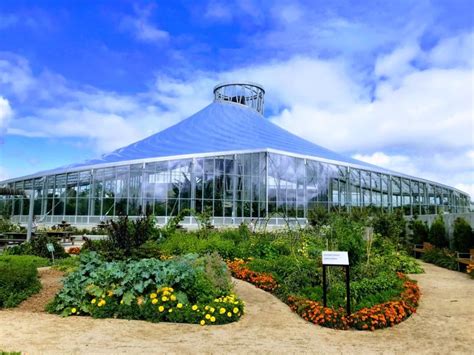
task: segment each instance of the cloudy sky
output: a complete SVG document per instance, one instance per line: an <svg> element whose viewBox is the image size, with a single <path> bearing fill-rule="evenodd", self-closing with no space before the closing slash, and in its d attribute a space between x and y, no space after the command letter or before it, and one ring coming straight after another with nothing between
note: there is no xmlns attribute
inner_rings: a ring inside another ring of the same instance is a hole
<svg viewBox="0 0 474 355"><path fill-rule="evenodd" d="M286 129L333 150L391 169L451 185L474 195L474 24L471 0L419 1L351 1L347 0L313 1L212 0L206 1L38 1L4 0L0 3L0 180L92 158L164 129L206 106L212 100L212 88L217 82L237 79L259 82L266 88L266 118Z"/></svg>

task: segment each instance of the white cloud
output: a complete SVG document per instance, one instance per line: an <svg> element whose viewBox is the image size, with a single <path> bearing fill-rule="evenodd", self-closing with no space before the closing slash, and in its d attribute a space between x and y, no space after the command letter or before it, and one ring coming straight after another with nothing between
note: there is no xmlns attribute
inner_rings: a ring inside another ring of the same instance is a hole
<svg viewBox="0 0 474 355"><path fill-rule="evenodd" d="M0 144L2 138L6 133L8 125L13 113L8 100L0 96Z"/></svg>
<svg viewBox="0 0 474 355"><path fill-rule="evenodd" d="M454 152L436 153L429 160L425 154L413 155L387 154L383 152L376 152L372 154L354 154L353 158L383 167L391 170L441 183L458 188L458 189L467 193L474 198L474 150L470 150L463 152Z"/></svg>
<svg viewBox="0 0 474 355"><path fill-rule="evenodd" d="M210 1L207 5L204 15L205 18L217 21L224 22L230 22L233 18L232 8L228 6L229 5L218 1Z"/></svg>
<svg viewBox="0 0 474 355"><path fill-rule="evenodd" d="M417 57L420 53L420 49L416 43L412 43L410 44L406 44L400 47L388 54L378 58L375 64L375 68L374 72L376 76L382 77L395 78L404 76L408 73L413 71L414 69L411 63L411 61Z"/></svg>
<svg viewBox="0 0 474 355"><path fill-rule="evenodd" d="M169 33L166 31L159 28L153 24L150 20L154 6L150 6L142 8L135 7L135 16L124 16L121 22L120 27L124 30L130 31L134 35L136 39L144 42L157 43L165 41L169 39Z"/></svg>
<svg viewBox="0 0 474 355"><path fill-rule="evenodd" d="M237 18L242 18L246 22L251 21L255 23L260 23L264 17L263 14L261 3L254 0L243 0L233 1L211 0L206 5L203 14L205 19L217 22L227 23L233 21Z"/></svg>
<svg viewBox="0 0 474 355"><path fill-rule="evenodd" d="M458 66L472 68L474 65L474 33L472 32L441 40L435 48L430 53L428 59L431 65L434 65L438 67L450 68Z"/></svg>
<svg viewBox="0 0 474 355"><path fill-rule="evenodd" d="M409 156L399 155L389 155L383 152L376 152L372 154L355 154L351 157L363 161L398 172L402 172L408 175L415 175L419 172L414 162L410 160Z"/></svg>
<svg viewBox="0 0 474 355"><path fill-rule="evenodd" d="M454 186L454 187L460 190L469 194L472 201L474 198L474 183L469 184L463 183L459 183Z"/></svg>

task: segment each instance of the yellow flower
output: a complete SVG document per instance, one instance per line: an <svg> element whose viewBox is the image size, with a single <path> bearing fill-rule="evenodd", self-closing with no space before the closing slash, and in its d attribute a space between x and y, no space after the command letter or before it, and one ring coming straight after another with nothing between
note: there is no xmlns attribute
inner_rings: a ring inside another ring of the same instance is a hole
<svg viewBox="0 0 474 355"><path fill-rule="evenodd" d="M199 308L198 307L197 305L193 305L192 308L193 311L195 311Z"/></svg>
<svg viewBox="0 0 474 355"><path fill-rule="evenodd" d="M109 297L112 297L114 293L113 290L109 290L107 293Z"/></svg>
<svg viewBox="0 0 474 355"><path fill-rule="evenodd" d="M158 308L159 312L163 312L164 310L164 306L159 306Z"/></svg>
<svg viewBox="0 0 474 355"><path fill-rule="evenodd" d="M178 303L177 306L177 308L182 308L183 306L183 304L182 303Z"/></svg>
<svg viewBox="0 0 474 355"><path fill-rule="evenodd" d="M201 326L204 326L205 325L205 321L203 320L201 320L200 323Z"/></svg>
<svg viewBox="0 0 474 355"><path fill-rule="evenodd" d="M228 312L227 315L228 317L232 317L232 313L230 312Z"/></svg>
<svg viewBox="0 0 474 355"><path fill-rule="evenodd" d="M211 315L210 314L206 314L205 317L206 319L210 319L211 317Z"/></svg>
<svg viewBox="0 0 474 355"><path fill-rule="evenodd" d="M124 304L124 300L122 299L120 302L120 304Z"/></svg>
<svg viewBox="0 0 474 355"><path fill-rule="evenodd" d="M211 307L210 310L211 313L214 313L215 309L214 307Z"/></svg>
<svg viewBox="0 0 474 355"><path fill-rule="evenodd" d="M239 311L240 310L236 307L235 308L234 306L233 311L236 315Z"/></svg>
<svg viewBox="0 0 474 355"><path fill-rule="evenodd" d="M224 308L220 308L219 312L220 314L224 314L226 311L226 309Z"/></svg>
<svg viewBox="0 0 474 355"><path fill-rule="evenodd" d="M168 312L171 313L173 312L173 309L171 307Z"/></svg>
<svg viewBox="0 0 474 355"><path fill-rule="evenodd" d="M164 296L162 298L163 303L164 302L168 301L168 297Z"/></svg>
<svg viewBox="0 0 474 355"><path fill-rule="evenodd" d="M168 291L164 291L163 294L164 296L168 296L170 293Z"/></svg>
<svg viewBox="0 0 474 355"><path fill-rule="evenodd" d="M77 309L76 308L72 308L71 310L71 314L72 312L73 314L77 312Z"/></svg>
<svg viewBox="0 0 474 355"><path fill-rule="evenodd" d="M151 299L155 299L157 296L157 294L155 293L151 293L150 296Z"/></svg>
<svg viewBox="0 0 474 355"><path fill-rule="evenodd" d="M96 299L95 298L91 300L91 303L94 304L96 303Z"/></svg>
<svg viewBox="0 0 474 355"><path fill-rule="evenodd" d="M170 297L171 301L176 301L176 296L175 295L171 295Z"/></svg>
<svg viewBox="0 0 474 355"><path fill-rule="evenodd" d="M99 307L103 306L103 305L102 301L99 301L97 305Z"/></svg>
<svg viewBox="0 0 474 355"><path fill-rule="evenodd" d="M205 310L208 310L209 308L209 306L205 306Z"/></svg>
<svg viewBox="0 0 474 355"><path fill-rule="evenodd" d="M158 303L158 300L155 298L152 299L152 304L154 304Z"/></svg>
<svg viewBox="0 0 474 355"><path fill-rule="evenodd" d="M213 316L210 318L211 322L215 322L216 320L217 319Z"/></svg>

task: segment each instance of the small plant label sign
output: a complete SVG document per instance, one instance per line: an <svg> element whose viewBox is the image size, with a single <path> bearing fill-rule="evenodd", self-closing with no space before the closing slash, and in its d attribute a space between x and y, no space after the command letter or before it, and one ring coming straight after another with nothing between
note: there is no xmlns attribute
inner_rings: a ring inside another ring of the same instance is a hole
<svg viewBox="0 0 474 355"><path fill-rule="evenodd" d="M55 251L54 245L51 243L47 243L46 246L48 251L52 253L53 252Z"/></svg>
<svg viewBox="0 0 474 355"><path fill-rule="evenodd" d="M322 254L322 264L325 265L335 265L348 266L349 264L348 252L344 251L323 251Z"/></svg>

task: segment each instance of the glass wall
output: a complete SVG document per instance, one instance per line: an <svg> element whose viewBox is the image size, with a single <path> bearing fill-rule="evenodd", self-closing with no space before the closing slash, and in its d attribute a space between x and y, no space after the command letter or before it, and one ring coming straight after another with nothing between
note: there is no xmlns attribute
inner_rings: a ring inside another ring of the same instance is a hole
<svg viewBox="0 0 474 355"><path fill-rule="evenodd" d="M64 219L74 223L96 223L101 220L121 215L137 216L147 214L168 218L184 211L208 212L218 221L225 224L240 223L243 219L254 220L270 217L306 218L308 210L318 206L327 209L349 209L361 206L379 208L385 210L403 209L406 214L430 214L442 211L453 212L468 212L470 202L469 197L455 190L413 179L289 156L262 152L144 163L65 173L9 183L9 187L26 192L20 195L0 197L0 213L15 216L21 221L25 221L29 212L30 194L34 193L34 213L39 221L57 223Z"/></svg>

